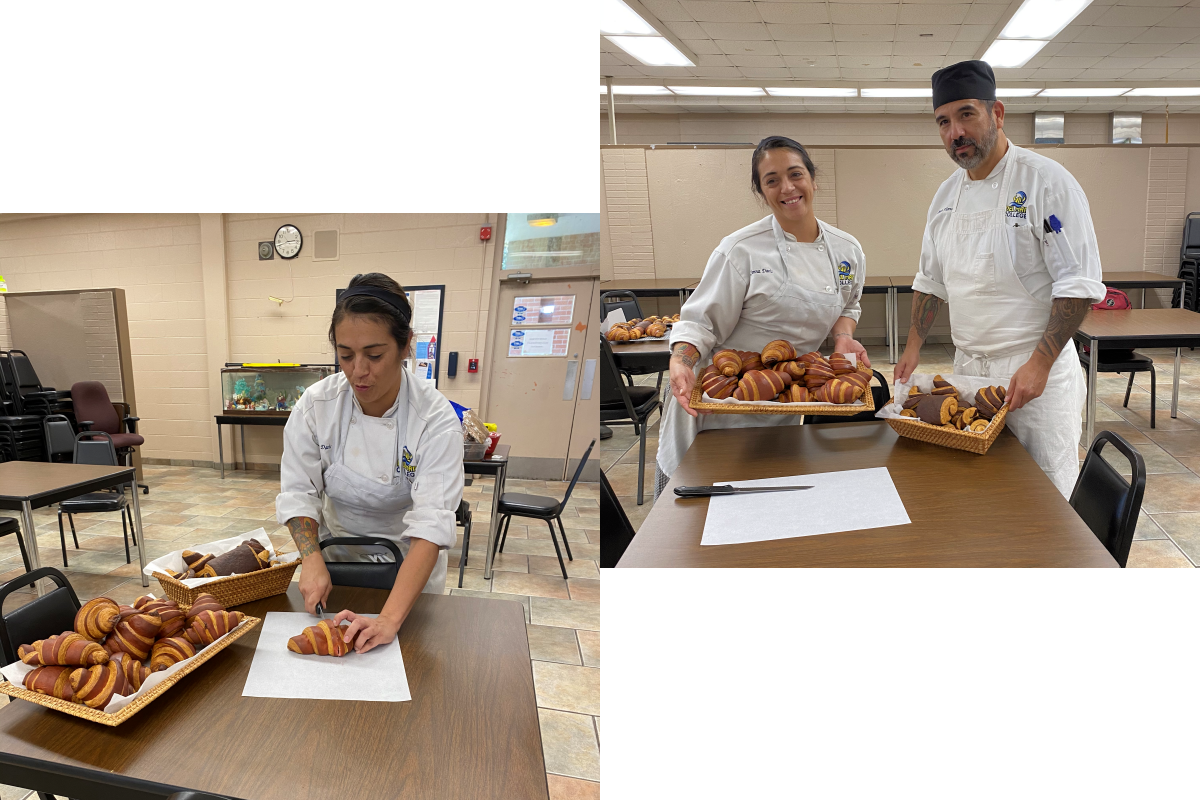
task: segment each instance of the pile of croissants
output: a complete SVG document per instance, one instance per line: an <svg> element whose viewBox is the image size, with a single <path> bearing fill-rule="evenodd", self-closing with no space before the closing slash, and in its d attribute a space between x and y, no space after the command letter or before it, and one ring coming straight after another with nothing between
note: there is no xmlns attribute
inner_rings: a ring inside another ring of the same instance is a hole
<svg viewBox="0 0 1200 800"><path fill-rule="evenodd" d="M837 404L850 404L859 400L869 389L872 372L865 364L856 364L842 354L836 353L826 358L816 351L797 356L793 346L785 340L777 340L770 343L760 352L723 349L714 354L713 363L702 371L698 379L704 394L715 401L730 398L746 401L769 401L785 403L815 402Z"/></svg>
<svg viewBox="0 0 1200 800"><path fill-rule="evenodd" d="M74 630L18 647L18 655L23 663L37 667L25 676L24 685L29 690L102 710L116 696L127 696L139 690L146 678L192 656L238 626L245 616L240 612L228 612L212 595L202 594L186 610L170 599L157 599L148 595L138 598L131 607L102 596L89 601L76 612Z"/></svg>
<svg viewBox="0 0 1200 800"><path fill-rule="evenodd" d="M249 540L220 555L204 554L185 549L181 554L187 568L171 576L180 580L194 578L219 577L244 574L268 568L282 562L278 558L272 559L270 552L257 541Z"/></svg>
<svg viewBox="0 0 1200 800"><path fill-rule="evenodd" d="M940 375L935 375L931 393L923 393L914 386L903 403L902 416L914 418L929 424L964 431L979 433L985 431L993 418L1005 403L1005 386L989 386L975 392L973 405L959 394L958 390Z"/></svg>
<svg viewBox="0 0 1200 800"><path fill-rule="evenodd" d="M635 319L625 322L619 322L614 324L607 333L607 340L621 342L632 341L643 338L653 338L665 336L668 325L679 321L679 316L677 315L664 317L653 316L643 319Z"/></svg>

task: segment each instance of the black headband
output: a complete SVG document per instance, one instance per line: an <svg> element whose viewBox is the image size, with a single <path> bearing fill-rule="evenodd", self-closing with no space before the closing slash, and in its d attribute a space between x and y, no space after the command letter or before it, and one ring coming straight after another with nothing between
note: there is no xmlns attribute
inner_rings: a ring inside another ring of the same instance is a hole
<svg viewBox="0 0 1200 800"><path fill-rule="evenodd" d="M338 298L339 303L356 296L369 296L381 301L395 308L400 312L403 322L407 326L411 319L411 308L406 298L381 288L366 286L360 286L343 290Z"/></svg>

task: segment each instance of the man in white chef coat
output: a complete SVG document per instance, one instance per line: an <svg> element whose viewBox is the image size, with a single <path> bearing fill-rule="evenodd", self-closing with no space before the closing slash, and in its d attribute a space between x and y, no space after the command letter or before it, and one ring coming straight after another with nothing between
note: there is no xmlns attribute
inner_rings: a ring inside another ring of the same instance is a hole
<svg viewBox="0 0 1200 800"><path fill-rule="evenodd" d="M919 363L920 349L943 304L949 304L956 374L987 377L1006 387L1009 410L1006 423L1065 497L1071 494L1078 472L1078 445L1086 387L1072 338L1090 306L1105 296L1099 253L1087 198L1075 178L1058 162L1010 143L1004 135L1004 105L996 99L994 73L985 61L966 61L939 70L932 77L935 121L949 156L960 167L939 187L929 208L918 272L913 283L912 323L904 353L894 371L897 382L909 378Z"/></svg>

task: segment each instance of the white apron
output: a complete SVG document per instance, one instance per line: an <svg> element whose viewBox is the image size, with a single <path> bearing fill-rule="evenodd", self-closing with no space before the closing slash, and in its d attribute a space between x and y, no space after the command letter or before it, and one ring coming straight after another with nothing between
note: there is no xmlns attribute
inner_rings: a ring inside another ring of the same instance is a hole
<svg viewBox="0 0 1200 800"><path fill-rule="evenodd" d="M830 269L830 292L815 291L799 285L796 262L798 255L789 251L790 243L776 221L772 221L779 259L788 277L776 296L757 306L743 309L738 323L726 341L713 348L714 353L724 349L760 351L771 341L781 338L791 342L799 354L819 349L845 307L845 300L838 290L838 261L830 245L831 237L825 234L825 224L819 222ZM694 418L682 409L673 394L669 394L664 404L658 442L657 459L658 471L667 476L671 476L699 431L741 427L759 427L800 424L802 415L766 415L710 414ZM710 357L697 365L697 373L712 362Z"/></svg>
<svg viewBox="0 0 1200 800"><path fill-rule="evenodd" d="M997 208L960 215L957 209L963 186L960 182L950 225L944 226L935 241L949 299L951 331L956 349L955 374L995 378L997 385L1007 386L1012 374L1029 360L1047 327L1052 302L1050 285L1036 296L1028 292L1019 279L1013 261L1014 251L1029 259L1035 252L1029 243L1036 234L1025 227L1008 226L1005 211L1010 189L1010 176L1016 171L1010 163L1005 170ZM1008 411L1006 423L1063 495L1069 497L1078 475L1078 445L1086 389L1073 342L1068 341L1052 367L1043 394L1017 411Z"/></svg>
<svg viewBox="0 0 1200 800"><path fill-rule="evenodd" d="M411 508L410 484L404 475L398 448L398 430L395 420L366 416L356 405L351 416L350 427L338 451L333 454L332 464L324 472L323 533L328 529L331 537L350 536L375 536L395 541L403 555L407 556L410 540L401 536L400 513ZM378 546L347 547L335 545L321 551L326 561L391 561L392 555L386 548ZM444 594L448 558L447 550L442 549L423 592Z"/></svg>

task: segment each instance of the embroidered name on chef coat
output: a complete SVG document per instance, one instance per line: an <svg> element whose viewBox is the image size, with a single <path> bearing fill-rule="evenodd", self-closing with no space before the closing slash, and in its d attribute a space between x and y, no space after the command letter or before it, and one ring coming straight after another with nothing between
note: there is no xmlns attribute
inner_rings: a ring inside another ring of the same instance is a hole
<svg viewBox="0 0 1200 800"><path fill-rule="evenodd" d="M413 456L410 450L405 446L402 452L402 462L397 465L397 472L403 471L403 473L410 484L415 480L415 466L413 462Z"/></svg>
<svg viewBox="0 0 1200 800"><path fill-rule="evenodd" d="M838 267L838 277L839 285L849 285L853 283L853 271L850 263L846 261L841 261Z"/></svg>
<svg viewBox="0 0 1200 800"><path fill-rule="evenodd" d="M1027 218L1027 210L1025 205L1027 196L1025 192L1019 190L1014 197L1012 202L1008 206L1006 212L1006 217L1025 219Z"/></svg>

